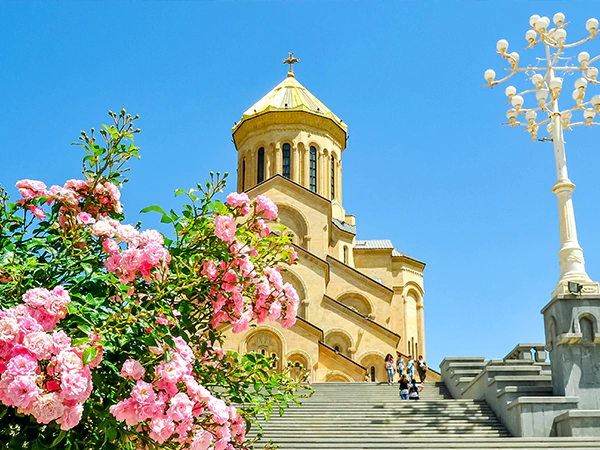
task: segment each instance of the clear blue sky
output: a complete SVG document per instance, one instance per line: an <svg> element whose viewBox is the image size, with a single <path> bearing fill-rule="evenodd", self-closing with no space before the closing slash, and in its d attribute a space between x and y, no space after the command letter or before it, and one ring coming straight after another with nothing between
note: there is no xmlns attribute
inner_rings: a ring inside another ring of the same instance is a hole
<svg viewBox="0 0 600 450"><path fill-rule="evenodd" d="M175 205L174 189L192 187L213 171L236 173L236 153L231 140L231 128L245 110L284 78L287 68L280 62L292 50L302 61L296 67L297 78L350 126L348 146L344 154L344 207L357 217L359 239L391 239L397 248L427 263L425 274L425 311L428 359L433 368L446 356L482 356L501 359L519 342L544 342L541 309L548 301L559 275L557 253L559 244L556 196L550 191L556 179L551 143L531 143L527 133L501 126L505 120L504 87L482 90L484 70L492 66L499 74L505 64L495 53L495 41L505 37L522 54L530 14L566 13L569 36L585 36L585 19L600 11L596 2L491 1L347 2L338 1L202 2L198 1L38 2L1 2L0 8L0 182L14 193L15 180L32 177L56 185L78 175L82 153L71 145L81 131L107 121L106 110L123 108L140 115L142 161L136 161L123 197L129 222L138 222L140 209L150 204ZM591 278L600 280L599 129L578 129L566 135L570 177L577 186L574 201L579 234ZM600 37L585 49L592 54L600 53ZM155 218L145 215L146 226L156 226ZM564 97L570 101L572 79Z"/></svg>

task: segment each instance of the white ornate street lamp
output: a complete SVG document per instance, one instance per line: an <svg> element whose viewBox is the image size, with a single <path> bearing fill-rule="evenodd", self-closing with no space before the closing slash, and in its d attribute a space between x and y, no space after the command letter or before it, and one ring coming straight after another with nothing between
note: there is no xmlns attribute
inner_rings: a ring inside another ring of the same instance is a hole
<svg viewBox="0 0 600 450"><path fill-rule="evenodd" d="M595 95L586 101L585 97L589 86L598 84L598 69L592 65L600 59L600 55L591 58L588 52L580 52L577 57L577 65L572 61L574 57L565 55L565 50L571 49L595 38L598 33L598 20L592 18L587 21L586 26L589 35L582 40L567 44L565 14L558 13L553 16L553 28L548 17L531 16L530 21L531 29L526 32L527 49L542 44L546 53L537 59L537 64L519 68L519 54L515 52L508 53L508 42L503 39L497 42L497 53L507 60L511 67L506 69L510 73L502 79L495 80L495 71L489 68L484 75L490 88L509 79L519 72L524 72L534 86L520 92L515 86L508 86L505 91L512 108L507 111L508 124L512 127L523 126L531 135L533 141L537 138L541 125L547 124L548 137L538 140L553 141L557 173L557 182L552 190L558 196L561 248L559 252L560 277L555 293L569 293L569 281L573 291L573 283L578 283L583 293L598 293L598 284L592 282L585 270L583 252L578 243L572 198L572 193L575 187L568 177L563 131L579 125L591 126L600 124L594 121L595 114L600 112L600 95ZM560 110L558 100L563 87L563 76L577 73L573 94L574 106L569 109ZM526 108L524 99L527 94L534 94L536 107ZM578 122L572 122L573 115L582 112L583 120ZM520 116L524 117L525 121L519 121Z"/></svg>

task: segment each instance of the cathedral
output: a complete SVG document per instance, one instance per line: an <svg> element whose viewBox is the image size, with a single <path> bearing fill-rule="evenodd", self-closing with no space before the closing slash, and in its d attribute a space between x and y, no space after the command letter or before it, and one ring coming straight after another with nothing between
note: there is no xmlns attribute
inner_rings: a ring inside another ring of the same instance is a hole
<svg viewBox="0 0 600 450"><path fill-rule="evenodd" d="M355 216L346 213L342 201L342 157L347 141L347 125L294 78L293 64L299 61L290 54L288 76L242 115L231 131L238 154L237 190L251 196L266 195L278 205L281 222L293 233L293 241L299 256L297 264L282 271L284 280L295 287L301 300L296 324L287 330L274 322L257 325L240 334L233 334L230 327L225 327L224 348L244 353L254 351L273 356L274 368L280 370L291 363L293 370L307 370L314 382L387 381L384 360L386 354L426 355L423 306L424 287L423 278L424 263L396 249L389 239L357 240L357 222Z"/></svg>

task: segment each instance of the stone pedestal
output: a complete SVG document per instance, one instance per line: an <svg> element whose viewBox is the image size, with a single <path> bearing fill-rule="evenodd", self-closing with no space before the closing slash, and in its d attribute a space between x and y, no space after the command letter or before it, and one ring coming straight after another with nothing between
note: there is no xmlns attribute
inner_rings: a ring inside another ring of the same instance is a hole
<svg viewBox="0 0 600 450"><path fill-rule="evenodd" d="M600 294L555 294L552 300L543 310L546 338L546 348L550 352L553 392L555 396L577 397L579 400L577 408L582 414L571 412L560 417L556 425L560 425L558 433L568 435L579 434L600 436L600 335L598 327L600 320Z"/></svg>

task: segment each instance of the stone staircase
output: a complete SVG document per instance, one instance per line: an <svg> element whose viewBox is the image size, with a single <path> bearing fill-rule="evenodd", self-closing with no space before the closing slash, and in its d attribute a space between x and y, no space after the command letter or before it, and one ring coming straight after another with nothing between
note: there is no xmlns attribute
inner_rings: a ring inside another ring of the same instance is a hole
<svg viewBox="0 0 600 450"><path fill-rule="evenodd" d="M275 415L264 426L263 443L271 440L282 449L289 450L324 449L348 449L352 450L373 449L574 449L600 449L600 443L597 438L513 438L483 400L456 400L451 397L444 383L426 383L420 401L402 401L399 397L398 385L391 386L384 383L317 383L313 385L315 392L311 398L303 399L303 406L288 408L282 417ZM254 448L261 449L263 444L257 443Z"/></svg>

